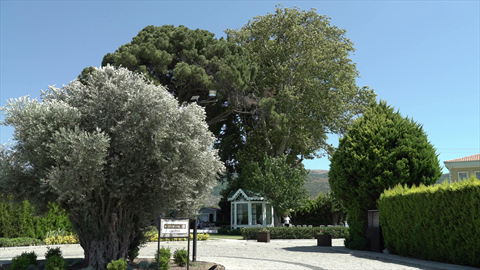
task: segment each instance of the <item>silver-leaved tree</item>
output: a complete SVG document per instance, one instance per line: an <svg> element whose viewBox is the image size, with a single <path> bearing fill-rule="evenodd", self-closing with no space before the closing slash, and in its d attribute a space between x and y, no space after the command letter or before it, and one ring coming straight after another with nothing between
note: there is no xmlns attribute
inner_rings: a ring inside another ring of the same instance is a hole
<svg viewBox="0 0 480 270"><path fill-rule="evenodd" d="M139 228L150 223L156 214L175 209L184 215L190 215L202 202L203 196L210 191L224 167L212 145L215 140L206 123L204 110L196 105L181 105L165 88L149 82L141 75L135 74L125 69L108 66L97 69L82 83L74 81L60 89L52 87L42 93L40 101L24 97L12 100L3 109L5 117L2 124L14 126L14 144L0 150L0 189L19 198L27 198L38 205L57 200L70 214L71 221L77 232L89 267L96 269L105 269L108 262L127 256L129 246Z"/></svg>

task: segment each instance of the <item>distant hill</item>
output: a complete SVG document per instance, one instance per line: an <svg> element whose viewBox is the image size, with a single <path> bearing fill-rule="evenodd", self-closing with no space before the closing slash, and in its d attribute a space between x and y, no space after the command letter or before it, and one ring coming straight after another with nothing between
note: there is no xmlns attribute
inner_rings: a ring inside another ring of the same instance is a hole
<svg viewBox="0 0 480 270"><path fill-rule="evenodd" d="M305 187L309 193L311 198L316 198L319 193L325 194L326 192L331 190L328 180L328 170L309 170L308 179L309 180L305 183ZM211 193L208 197L207 202L204 204L207 206L216 206L221 198L220 193L221 190L226 187L226 183L218 183L213 189ZM440 184L444 181L448 181L450 176L448 173L442 175L436 184Z"/></svg>
<svg viewBox="0 0 480 270"><path fill-rule="evenodd" d="M448 182L450 178L450 174L448 173L444 174L442 174L442 175L438 181L437 180L436 184L439 184L445 181L447 181Z"/></svg>
<svg viewBox="0 0 480 270"><path fill-rule="evenodd" d="M331 190L330 187L328 180L328 170L310 170L308 176L308 180L306 184L305 182L305 187L309 193L311 198L316 198L319 194L320 193L325 194L326 192Z"/></svg>
<svg viewBox="0 0 480 270"><path fill-rule="evenodd" d="M328 181L328 170L310 170L307 183L305 183L305 187L310 194L310 198L316 198L320 192L324 193L330 190L330 187ZM226 187L226 183L218 183L214 187L212 191L207 197L205 204L205 206L217 206L221 198L220 193L221 190Z"/></svg>

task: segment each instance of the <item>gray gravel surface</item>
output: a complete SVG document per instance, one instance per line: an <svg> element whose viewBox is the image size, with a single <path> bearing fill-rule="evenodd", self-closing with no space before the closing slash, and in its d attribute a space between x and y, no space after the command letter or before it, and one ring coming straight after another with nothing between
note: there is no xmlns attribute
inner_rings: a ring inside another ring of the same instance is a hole
<svg viewBox="0 0 480 270"><path fill-rule="evenodd" d="M373 269L386 270L441 269L456 270L479 269L475 268L420 260L407 258L395 255L360 251L350 251L343 246L343 239L333 239L333 247L316 247L316 240L273 240L269 243L260 243L255 241L237 240L223 240L199 241L197 245L197 260L213 262L224 265L228 270L299 269L341 269ZM43 259L46 251L46 246L32 247L0 248L0 264L9 263L13 257L18 255L25 251L35 251L39 259ZM83 249L78 245L60 245L65 258L83 258ZM158 243L148 243L140 251L139 258L153 258ZM187 249L187 241L183 242L161 242L162 247L169 246L173 255L174 250L183 248Z"/></svg>

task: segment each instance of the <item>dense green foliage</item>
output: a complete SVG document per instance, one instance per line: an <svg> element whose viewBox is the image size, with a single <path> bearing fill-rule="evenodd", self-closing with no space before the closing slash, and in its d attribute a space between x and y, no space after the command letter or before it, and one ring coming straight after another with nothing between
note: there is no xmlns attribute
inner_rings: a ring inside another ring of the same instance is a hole
<svg viewBox="0 0 480 270"><path fill-rule="evenodd" d="M174 255L174 261L177 265L182 266L186 265L187 264L188 256L187 249L186 251L184 247L183 249L179 249L175 250Z"/></svg>
<svg viewBox="0 0 480 270"><path fill-rule="evenodd" d="M135 74L123 68L109 66L96 69L80 82L75 80L62 88L49 87L49 91L42 91L41 101L31 100L27 97L11 100L2 108L5 117L1 124L13 126L15 143L10 147L2 147L0 153L0 189L7 194L39 204L57 200L69 214L72 224L78 234L89 268L105 269L108 261L125 256L131 241L142 227L148 226L155 214L175 209L182 215L192 215L223 171L224 167L212 145L215 140L206 123L204 109L194 104L180 106L177 100L164 88L147 81L142 75Z"/></svg>
<svg viewBox="0 0 480 270"><path fill-rule="evenodd" d="M319 194L316 199L307 200L307 202L291 214L291 223L297 225L311 225L315 226L324 225L336 225L345 222L346 214L346 210L343 206L340 200L334 196L331 192L327 192L325 195Z"/></svg>
<svg viewBox="0 0 480 270"><path fill-rule="evenodd" d="M112 260L109 264L108 262L107 269L110 270L127 270L128 265L126 261L120 258L121 259L119 259L115 261Z"/></svg>
<svg viewBox="0 0 480 270"><path fill-rule="evenodd" d="M32 246L45 245L44 241L34 238L22 237L24 238L0 238L0 247L11 247L28 246Z"/></svg>
<svg viewBox="0 0 480 270"><path fill-rule="evenodd" d="M66 263L63 257L56 255L52 255L54 256L49 257L46 262L45 265L45 269L48 270L65 270L66 268Z"/></svg>
<svg viewBox="0 0 480 270"><path fill-rule="evenodd" d="M270 239L315 239L316 235L320 233L321 231L325 231L330 234L334 238L344 238L348 237L348 227L314 227L313 228L307 227L268 227L267 229L270 233ZM257 233L262 230L266 229L262 227L257 227L255 228L241 228L241 231L243 239L251 240L252 239L257 239Z"/></svg>
<svg viewBox="0 0 480 270"><path fill-rule="evenodd" d="M226 29L227 41L221 38L217 40L212 33L201 29L192 30L183 26L175 27L171 25L145 27L127 44L123 45L113 53L106 54L101 65L111 64L124 67L143 74L156 83L164 85L181 102L188 101L194 96L198 96L199 103L206 106L207 118L211 131L218 136L215 146L227 168L225 179L233 183L222 194L224 198L220 204L228 215L229 210L225 198L231 190L248 185L242 181L250 178L242 174L252 175L251 167L271 162L265 156L275 159L274 163L284 163L295 171L304 171L301 160L324 156L333 149L326 141L328 133L343 134L354 117L363 111L366 105L374 100L375 93L367 87L356 86L356 78L359 74L348 55L354 51L353 44L345 35L346 31L330 24L329 18L317 14L314 10L306 11L295 8L291 9L278 6L275 13L256 17L238 30ZM297 183L305 182L304 178L293 173L284 174L277 178L281 187L285 181L296 183L290 187L288 201L276 200L283 195L277 192L270 196L280 211L293 205L299 205L305 197L305 188ZM209 89L217 89L215 103L207 97ZM83 82L93 70L87 67L79 77ZM260 193L262 184L247 187ZM272 182L266 175L263 182Z"/></svg>
<svg viewBox="0 0 480 270"><path fill-rule="evenodd" d="M324 172L321 170L322 172L320 173L315 170L309 170L308 175L308 180L305 184L305 189L309 192L310 198L314 198L313 199L317 198L320 193L323 194L328 193L326 192L331 191L330 186L328 180L328 171Z"/></svg>
<svg viewBox="0 0 480 270"><path fill-rule="evenodd" d="M386 188L393 187L398 184L410 186L417 185L421 183L428 185L435 183L441 176L441 171L437 155L421 125L408 118L404 118L384 101L380 102L369 107L365 113L353 123L346 135L340 139L338 148L332 156L329 175L329 182L332 190L343 203L348 213L348 223L350 227L350 235L361 237L365 236L367 221L367 210L377 209L377 201L381 194Z"/></svg>
<svg viewBox="0 0 480 270"><path fill-rule="evenodd" d="M11 267L8 269L17 270L22 270L29 269L29 266L36 266L38 265L37 256L33 251L31 252L22 252L22 254L13 258L12 261Z"/></svg>
<svg viewBox="0 0 480 270"><path fill-rule="evenodd" d="M480 249L479 235L480 221L480 181L473 176L469 179L451 184L445 183L441 185L410 187L399 185L394 188L388 189L381 195L378 204L382 229L386 246L390 252L404 256L427 260L480 267L480 257L478 253Z"/></svg>
<svg viewBox="0 0 480 270"><path fill-rule="evenodd" d="M171 252L170 248L161 247L159 250L157 250L155 258L155 262L158 264L159 262L159 267L157 267L161 270L168 270L170 267L169 263L170 261L171 256Z"/></svg>
<svg viewBox="0 0 480 270"><path fill-rule="evenodd" d="M45 254L45 257L48 261L48 259L53 256L64 257L62 256L62 252L60 248L60 247L53 248L49 247L47 247L47 250Z"/></svg>
<svg viewBox="0 0 480 270"><path fill-rule="evenodd" d="M252 60L258 67L258 74L255 78L252 91L260 99L254 118L241 125L243 133L244 145L238 152L236 156L239 177L232 180L240 182L232 185L223 193L224 197L231 191L239 187L245 188L264 193L262 182L272 183L267 174L262 176L266 179L251 184L251 166L271 162L285 168L290 167L292 174L280 174L271 187L279 186L284 187L290 183L294 183L289 188L269 190L269 195L263 194L271 200L284 197L275 202L278 214L289 208L295 208L302 204L306 196L304 186L306 179L302 160L323 156L332 151L332 147L326 142L328 134L344 134L354 117L363 111L366 105L374 101L375 93L367 87L359 88L356 84L357 70L348 55L354 51L353 44L345 35L346 31L330 24L329 18L317 14L314 9L307 11L296 8L284 8L279 5L274 13L256 17L239 29L226 29L227 41L240 45L248 51ZM224 198L220 206L228 213ZM283 192L288 192L288 196L284 196ZM283 199L285 207L281 206Z"/></svg>
<svg viewBox="0 0 480 270"><path fill-rule="evenodd" d="M304 185L307 180L307 173L302 166L292 167L287 160L287 155L282 155L276 158L266 155L264 155L260 162L252 161L245 162L242 166L242 174L240 177L241 188L258 192L267 198L274 208L277 213L282 213L288 210L300 207L308 198L308 193L304 187Z"/></svg>
<svg viewBox="0 0 480 270"><path fill-rule="evenodd" d="M13 258L12 259L12 263L9 269L14 270L24 270L28 269L29 265L31 265L29 260L27 257L23 256L20 255Z"/></svg>
<svg viewBox="0 0 480 270"><path fill-rule="evenodd" d="M48 203L48 212L43 215L37 215L34 207L26 200L25 200L18 204L6 203L0 203L0 238L15 238L28 237L43 240L49 231L57 230L61 230L72 233L72 226L69 220L68 215L64 210L60 208L58 203Z"/></svg>

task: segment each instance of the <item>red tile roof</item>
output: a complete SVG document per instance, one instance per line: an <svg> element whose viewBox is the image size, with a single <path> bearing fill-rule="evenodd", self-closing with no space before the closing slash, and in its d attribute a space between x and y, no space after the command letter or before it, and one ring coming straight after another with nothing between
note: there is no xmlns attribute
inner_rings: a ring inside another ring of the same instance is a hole
<svg viewBox="0 0 480 270"><path fill-rule="evenodd" d="M480 154L476 154L474 155L473 155L465 157L444 161L447 162L454 162L471 161L480 161Z"/></svg>

